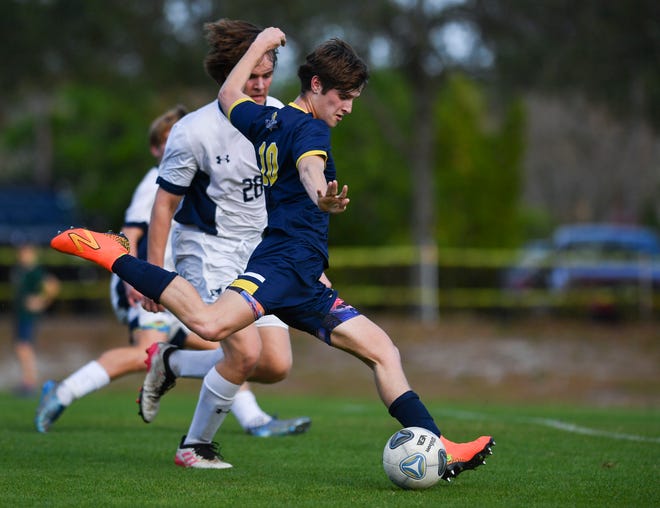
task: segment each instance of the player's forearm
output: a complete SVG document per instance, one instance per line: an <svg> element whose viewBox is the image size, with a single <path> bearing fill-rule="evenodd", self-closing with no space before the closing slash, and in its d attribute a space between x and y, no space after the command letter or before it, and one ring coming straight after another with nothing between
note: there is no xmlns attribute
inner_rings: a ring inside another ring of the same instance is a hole
<svg viewBox="0 0 660 508"><path fill-rule="evenodd" d="M324 193L327 186L323 171L324 167L323 160L316 156L304 157L300 162L298 169L301 182L311 200L318 206L318 198L319 192Z"/></svg>
<svg viewBox="0 0 660 508"><path fill-rule="evenodd" d="M227 115L232 105L237 101L242 98L248 97L243 90L253 70L265 55L270 51L285 44L285 35L281 30L271 27L262 31L252 43L233 69L227 77L218 94L218 98L223 112Z"/></svg>
<svg viewBox="0 0 660 508"><path fill-rule="evenodd" d="M165 251L170 232L171 222L161 217L157 216L161 214L152 214L152 219L149 227L147 253L147 260L151 263L162 267L164 264ZM157 210L154 207L154 212Z"/></svg>
<svg viewBox="0 0 660 508"><path fill-rule="evenodd" d="M170 235L171 223L175 210L180 198L174 198L163 190L159 188L153 205L151 219L149 228L147 250L147 258L149 262L158 266L163 266L167 244Z"/></svg>

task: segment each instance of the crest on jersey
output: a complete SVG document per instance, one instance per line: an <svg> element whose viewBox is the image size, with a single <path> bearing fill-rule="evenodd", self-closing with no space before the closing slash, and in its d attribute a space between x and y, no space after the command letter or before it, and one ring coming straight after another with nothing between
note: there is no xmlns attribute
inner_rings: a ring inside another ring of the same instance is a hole
<svg viewBox="0 0 660 508"><path fill-rule="evenodd" d="M271 131L278 127L278 123L277 116L278 112L276 111L275 111L270 118L265 121L265 125L268 130Z"/></svg>

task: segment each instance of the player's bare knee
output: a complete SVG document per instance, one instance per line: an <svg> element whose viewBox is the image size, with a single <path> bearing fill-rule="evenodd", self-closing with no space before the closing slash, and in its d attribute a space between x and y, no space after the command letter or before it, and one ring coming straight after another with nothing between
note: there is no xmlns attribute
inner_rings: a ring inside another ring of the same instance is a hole
<svg viewBox="0 0 660 508"><path fill-rule="evenodd" d="M284 362L276 363L278 362L272 362L268 367L267 380L262 382L271 383L275 383L279 382L283 380L288 376L291 369L291 364Z"/></svg>
<svg viewBox="0 0 660 508"><path fill-rule="evenodd" d="M283 380L288 376L292 367L292 355L288 354L284 351L279 349L275 350L264 347L257 370L263 379L261 382L268 383L275 383Z"/></svg>
<svg viewBox="0 0 660 508"><path fill-rule="evenodd" d="M398 348L391 340L387 340L371 347L368 353L367 358L371 360L376 364L385 366L390 365L396 365L401 363L401 356Z"/></svg>
<svg viewBox="0 0 660 508"><path fill-rule="evenodd" d="M255 370L259 361L261 349L258 344L242 343L231 343L231 347L225 347L225 362L231 365L233 369L242 373L246 378L252 374Z"/></svg>

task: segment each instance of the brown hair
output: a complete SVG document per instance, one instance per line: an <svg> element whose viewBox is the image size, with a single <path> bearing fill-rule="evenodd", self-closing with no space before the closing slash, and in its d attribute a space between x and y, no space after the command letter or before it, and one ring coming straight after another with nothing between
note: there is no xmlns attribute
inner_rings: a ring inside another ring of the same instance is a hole
<svg viewBox="0 0 660 508"><path fill-rule="evenodd" d="M173 125L180 119L187 114L187 110L184 106L179 104L165 112L154 120L152 122L149 129L149 144L154 147L159 146L166 138Z"/></svg>
<svg viewBox="0 0 660 508"><path fill-rule="evenodd" d="M324 93L331 89L335 89L341 92L349 92L355 90L361 90L367 83L369 76L368 68L364 61L360 58L349 44L337 38L333 38L321 44L311 53L307 55L305 63L300 66L298 70L302 93L311 90L311 80L313 76L318 76L322 84Z"/></svg>
<svg viewBox="0 0 660 508"><path fill-rule="evenodd" d="M204 25L205 38L209 48L204 61L204 67L207 73L218 85L222 85L233 68L245 53L262 29L251 23L245 21L228 19L224 18ZM275 67L277 61L277 50L273 50L266 53Z"/></svg>

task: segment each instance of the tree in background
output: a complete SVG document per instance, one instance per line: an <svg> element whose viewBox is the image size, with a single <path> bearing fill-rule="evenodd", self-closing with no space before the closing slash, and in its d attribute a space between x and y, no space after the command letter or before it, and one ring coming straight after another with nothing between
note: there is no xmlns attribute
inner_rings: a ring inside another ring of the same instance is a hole
<svg viewBox="0 0 660 508"><path fill-rule="evenodd" d="M462 3L467 17L478 29L483 42L493 56L492 70L502 86L521 92L533 90L573 94L577 91L597 102L608 106L620 116L643 115L656 127L660 127L660 3L654 0L636 0L625 2L614 0L561 0L526 2L515 0L466 0Z"/></svg>
<svg viewBox="0 0 660 508"><path fill-rule="evenodd" d="M455 75L448 80L435 106L435 117L437 125L435 130L437 207L440 219L436 234L439 245L455 247L511 247L519 244L521 231L518 201L521 184L523 144L524 113L520 102L512 104L500 120L487 103L484 94L476 84L460 75Z"/></svg>
<svg viewBox="0 0 660 508"><path fill-rule="evenodd" d="M202 22L226 16L282 27L289 35L287 47L282 50L276 95L287 75L292 77L305 49L330 36L344 37L369 60L374 76L346 125L336 135L334 146L351 189L357 214L333 222L333 242L413 242L419 247L420 257L413 284L423 290L422 317L436 318L437 265L435 259L437 245L489 245L497 239L505 246L518 239L526 221L517 222L515 207L520 195L521 114L520 94L542 90L560 94L580 92L610 103L613 113L632 113L632 118L655 117L660 107L656 3L649 0L626 2L607 0L521 2L513 0L338 0L320 6L304 0L224 2L201 0L154 0L147 2L104 2L100 0L10 0L0 3L0 27L3 32L0 110L0 157L4 170L0 182L29 172L42 186L68 181L89 213L120 222L115 210L124 208L133 173L144 165L142 138L147 119L176 101L197 108L196 90L204 89L203 98L215 87L200 66L206 48L202 36ZM499 84L495 96L484 92ZM567 182L555 186L561 194ZM603 187L610 180L600 174Z"/></svg>
<svg viewBox="0 0 660 508"><path fill-rule="evenodd" d="M527 2L512 0L465 0L460 7L479 32L482 43L492 56L491 79L501 94L525 94L530 114L528 125L528 155L525 161L527 183L522 195L528 204L545 211L556 221L617 221L658 223L660 211L656 204L660 198L657 169L660 152L657 135L660 124L660 4L654 0L637 0L625 2L614 0L562 0Z"/></svg>

